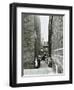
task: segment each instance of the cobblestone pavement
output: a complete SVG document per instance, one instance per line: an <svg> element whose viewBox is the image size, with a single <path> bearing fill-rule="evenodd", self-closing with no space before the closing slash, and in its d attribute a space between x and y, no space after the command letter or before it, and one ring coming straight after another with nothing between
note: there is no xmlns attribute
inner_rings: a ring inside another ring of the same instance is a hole
<svg viewBox="0 0 74 90"><path fill-rule="evenodd" d="M49 75L54 74L55 74L55 73L52 68L48 67L47 63L45 61L41 61L41 63L40 68L34 69L24 69L24 75L44 75L51 74Z"/></svg>

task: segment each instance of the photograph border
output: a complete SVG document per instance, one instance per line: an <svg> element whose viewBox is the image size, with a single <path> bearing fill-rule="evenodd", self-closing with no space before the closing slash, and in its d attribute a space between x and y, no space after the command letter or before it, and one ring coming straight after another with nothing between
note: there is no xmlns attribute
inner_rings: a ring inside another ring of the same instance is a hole
<svg viewBox="0 0 74 90"><path fill-rule="evenodd" d="M32 86L36 86L45 85L49 85L64 84L71 84L72 82L72 6L63 6L53 5L49 5L35 4L21 3L14 3L10 4L10 62L9 65L10 71L9 75L10 73L9 81L9 85L12 87L17 87ZM16 39L17 35L17 25L16 27L17 23L16 20L17 22L17 9L16 11L17 7L25 7L23 8L28 7L33 8L37 8L42 9L40 8L52 9L67 10L69 10L69 17L70 15L69 19L70 17L69 32L69 37L70 35L69 40L69 51L70 49L69 56L69 67L70 65L69 70L69 80L63 81L58 81L46 82L42 82L28 83L20 83L18 84L16 83L17 79L17 73L16 72L17 68L16 70L17 66L17 55L16 57L17 53L16 54L17 48L16 49L17 44L17 37Z"/></svg>

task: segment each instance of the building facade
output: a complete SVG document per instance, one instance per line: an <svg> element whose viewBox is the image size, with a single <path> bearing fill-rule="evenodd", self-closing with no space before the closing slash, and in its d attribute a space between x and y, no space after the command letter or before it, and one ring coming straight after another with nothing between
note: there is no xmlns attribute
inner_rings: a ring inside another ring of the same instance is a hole
<svg viewBox="0 0 74 90"><path fill-rule="evenodd" d="M62 67L64 66L63 63L63 16L49 16L49 35L48 33L49 42L48 40L49 44L48 42L49 50L49 57L53 58L52 59L52 67L54 70L55 71L58 73L63 73L64 68Z"/></svg>
<svg viewBox="0 0 74 90"><path fill-rule="evenodd" d="M25 14L23 12L22 17L22 68L23 66L22 70L25 69L30 69L34 68L34 60L36 56L37 56L39 52L40 42L40 37L41 39L40 34L40 22L39 18L35 15L31 15Z"/></svg>
<svg viewBox="0 0 74 90"><path fill-rule="evenodd" d="M63 49L63 16L49 16L49 32L48 36L49 40L48 43L49 41L49 54L51 57L51 53L52 53L57 50L62 49ZM62 54L64 53L62 52L61 52Z"/></svg>

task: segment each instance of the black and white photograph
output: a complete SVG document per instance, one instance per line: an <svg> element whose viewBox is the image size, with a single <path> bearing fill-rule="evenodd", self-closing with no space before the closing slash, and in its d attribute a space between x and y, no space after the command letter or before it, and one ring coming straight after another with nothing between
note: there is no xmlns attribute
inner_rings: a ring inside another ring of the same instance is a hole
<svg viewBox="0 0 74 90"><path fill-rule="evenodd" d="M10 86L14 87L29 86L49 85L60 84L65 84L72 83L72 7L70 6L64 6L50 5L32 4L13 3L11 4L10 5Z"/></svg>
<svg viewBox="0 0 74 90"><path fill-rule="evenodd" d="M22 50L22 75L45 75L43 74L52 75L61 74L65 73L63 71L64 67L63 54L63 49L64 51L63 46L63 21L64 15L40 15L28 14L22 13L21 17L22 19L22 31L21 29L22 35L22 48L21 46Z"/></svg>

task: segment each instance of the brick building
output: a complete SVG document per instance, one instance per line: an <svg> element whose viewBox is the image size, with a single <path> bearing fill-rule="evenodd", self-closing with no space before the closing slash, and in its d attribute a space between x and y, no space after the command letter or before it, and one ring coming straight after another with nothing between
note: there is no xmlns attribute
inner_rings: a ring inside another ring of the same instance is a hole
<svg viewBox="0 0 74 90"><path fill-rule="evenodd" d="M53 54L53 51L57 49L57 50L61 48L63 48L63 16L49 16L49 32L48 36L49 40L48 43L49 41L49 53L50 57L52 52ZM62 51L62 53L63 53L63 52Z"/></svg>
<svg viewBox="0 0 74 90"><path fill-rule="evenodd" d="M40 38L41 40L40 31L40 21L38 16L34 15L24 14L23 12L22 17L22 61L23 69L30 69L34 68L34 61L35 55L36 57L39 53L40 45Z"/></svg>

